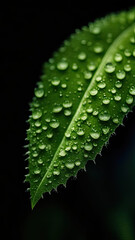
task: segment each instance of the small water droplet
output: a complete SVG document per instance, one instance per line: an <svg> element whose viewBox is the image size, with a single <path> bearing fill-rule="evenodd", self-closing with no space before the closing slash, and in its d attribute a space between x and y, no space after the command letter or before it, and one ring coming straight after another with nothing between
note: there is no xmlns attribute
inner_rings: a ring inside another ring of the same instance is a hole
<svg viewBox="0 0 135 240"><path fill-rule="evenodd" d="M76 161L75 164L76 166L80 166L81 162L80 161Z"/></svg>
<svg viewBox="0 0 135 240"><path fill-rule="evenodd" d="M50 125L49 123L50 127L55 129L59 127L60 124L58 120L53 119L50 123Z"/></svg>
<svg viewBox="0 0 135 240"><path fill-rule="evenodd" d="M65 157L66 155L66 151L62 149L61 150L59 153L60 158L61 157Z"/></svg>
<svg viewBox="0 0 135 240"><path fill-rule="evenodd" d="M38 119L35 123L36 128L37 127L40 127L41 125L41 123Z"/></svg>
<svg viewBox="0 0 135 240"><path fill-rule="evenodd" d="M108 73L113 73L115 70L115 66L110 62L108 62L105 66L105 71Z"/></svg>
<svg viewBox="0 0 135 240"><path fill-rule="evenodd" d="M47 134L47 138L51 139L53 136L53 132L52 134L51 132Z"/></svg>
<svg viewBox="0 0 135 240"><path fill-rule="evenodd" d="M69 169L73 169L74 167L74 163L66 163L65 166Z"/></svg>
<svg viewBox="0 0 135 240"><path fill-rule="evenodd" d="M126 74L124 70L119 70L116 74L117 79L121 80L125 78Z"/></svg>
<svg viewBox="0 0 135 240"><path fill-rule="evenodd" d="M119 119L117 118L113 118L113 123L118 124L119 123Z"/></svg>
<svg viewBox="0 0 135 240"><path fill-rule="evenodd" d="M34 169L34 174L36 174L36 175L40 174L41 170L40 169L36 169L35 171Z"/></svg>
<svg viewBox="0 0 135 240"><path fill-rule="evenodd" d="M96 64L93 62L91 62L91 63L87 65L87 69L90 71L94 71L96 68Z"/></svg>
<svg viewBox="0 0 135 240"><path fill-rule="evenodd" d="M63 103L63 107L65 108L69 108L72 107L72 102L71 102L67 100Z"/></svg>
<svg viewBox="0 0 135 240"><path fill-rule="evenodd" d="M77 70L78 69L78 65L75 63L73 63L72 66L72 70Z"/></svg>
<svg viewBox="0 0 135 240"><path fill-rule="evenodd" d="M66 83L62 83L61 86L63 89L67 88L67 84Z"/></svg>
<svg viewBox="0 0 135 240"><path fill-rule="evenodd" d="M98 132L93 132L95 131L91 132L90 133L91 137L94 139L98 139L100 137L100 133Z"/></svg>
<svg viewBox="0 0 135 240"><path fill-rule="evenodd" d="M99 53L103 52L103 46L98 44L99 45L95 45L94 48L94 52L98 54Z"/></svg>
<svg viewBox="0 0 135 240"><path fill-rule="evenodd" d="M87 113L82 113L81 116L81 120L85 121L86 120L88 116L87 117Z"/></svg>
<svg viewBox="0 0 135 240"><path fill-rule="evenodd" d="M92 96L96 96L98 92L98 90L96 89L92 89L90 92L91 97Z"/></svg>
<svg viewBox="0 0 135 240"><path fill-rule="evenodd" d="M87 151L91 151L93 147L91 143L87 143L84 145L84 149Z"/></svg>
<svg viewBox="0 0 135 240"><path fill-rule="evenodd" d="M38 159L38 164L43 164L43 163L42 159Z"/></svg>
<svg viewBox="0 0 135 240"><path fill-rule="evenodd" d="M54 86L58 86L60 83L60 79L59 79L56 77L55 77L51 80L51 84Z"/></svg>
<svg viewBox="0 0 135 240"><path fill-rule="evenodd" d="M99 81L98 86L100 89L104 89L106 87L106 83L104 82L100 82Z"/></svg>
<svg viewBox="0 0 135 240"><path fill-rule="evenodd" d="M89 27L91 33L95 34L93 35L98 35L101 31L101 27L99 25L92 23L94 24L91 23Z"/></svg>
<svg viewBox="0 0 135 240"><path fill-rule="evenodd" d="M77 135L82 136L84 135L84 130L80 128L79 128L77 132Z"/></svg>
<svg viewBox="0 0 135 240"><path fill-rule="evenodd" d="M120 53L116 53L114 58L116 62L121 62L123 58L121 54Z"/></svg>
<svg viewBox="0 0 135 240"><path fill-rule="evenodd" d="M104 102L102 103L106 105L110 103L110 99L106 98L104 98L102 102Z"/></svg>
<svg viewBox="0 0 135 240"><path fill-rule="evenodd" d="M108 133L109 133L110 129L109 127L104 127L102 130L105 135Z"/></svg>
<svg viewBox="0 0 135 240"><path fill-rule="evenodd" d="M61 71L66 70L68 67L68 62L64 61L60 61L57 65L57 69Z"/></svg>
<svg viewBox="0 0 135 240"><path fill-rule="evenodd" d="M84 74L84 78L88 80L92 78L92 73L89 71L85 71Z"/></svg>
<svg viewBox="0 0 135 240"><path fill-rule="evenodd" d="M43 97L44 93L44 90L41 88L37 89L35 89L35 95L38 99L39 98Z"/></svg>
<svg viewBox="0 0 135 240"><path fill-rule="evenodd" d="M135 86L131 86L133 87L130 87L129 92L131 95L135 96Z"/></svg>
<svg viewBox="0 0 135 240"><path fill-rule="evenodd" d="M42 111L40 110L34 110L34 113L33 111L32 116L34 120L39 119L42 115Z"/></svg>
<svg viewBox="0 0 135 240"><path fill-rule="evenodd" d="M53 175L57 176L60 175L60 171L58 170L54 170L53 173Z"/></svg>
<svg viewBox="0 0 135 240"><path fill-rule="evenodd" d="M66 116L70 116L72 112L70 112L72 111L67 109L65 110L64 111L64 115Z"/></svg>
<svg viewBox="0 0 135 240"><path fill-rule="evenodd" d="M78 54L78 59L82 61L86 59L86 53L84 52L82 52Z"/></svg>
<svg viewBox="0 0 135 240"><path fill-rule="evenodd" d="M121 100L121 96L122 95L118 94L114 96L114 100L116 101L120 101Z"/></svg>
<svg viewBox="0 0 135 240"><path fill-rule="evenodd" d="M126 57L130 57L132 53L131 52L129 49L125 49L124 54Z"/></svg>
<svg viewBox="0 0 135 240"><path fill-rule="evenodd" d="M133 97L129 95L128 97L127 95L126 102L126 103L130 105L131 104L133 103Z"/></svg>
<svg viewBox="0 0 135 240"><path fill-rule="evenodd" d="M123 113L127 113L129 109L126 105L122 105L124 106L121 106L121 110Z"/></svg>
<svg viewBox="0 0 135 240"><path fill-rule="evenodd" d="M125 66L124 64L124 70L127 72L131 71L131 67L130 64L126 64Z"/></svg>
<svg viewBox="0 0 135 240"><path fill-rule="evenodd" d="M106 112L101 112L99 115L99 119L102 121L108 121L110 118L110 114L109 113L105 111Z"/></svg>
<svg viewBox="0 0 135 240"><path fill-rule="evenodd" d="M41 142L38 146L40 150L44 150L46 146L46 145L42 143Z"/></svg>
<svg viewBox="0 0 135 240"><path fill-rule="evenodd" d="M93 112L93 108L92 107L88 107L86 110L87 113L92 113Z"/></svg>
<svg viewBox="0 0 135 240"><path fill-rule="evenodd" d="M67 132L65 132L65 136L68 138L70 138L71 134Z"/></svg>
<svg viewBox="0 0 135 240"><path fill-rule="evenodd" d="M116 80L115 87L120 88L122 87L122 82L121 82L118 80L117 82Z"/></svg>
<svg viewBox="0 0 135 240"><path fill-rule="evenodd" d="M55 105L53 109L53 113L58 113L62 111L62 106L60 105Z"/></svg>

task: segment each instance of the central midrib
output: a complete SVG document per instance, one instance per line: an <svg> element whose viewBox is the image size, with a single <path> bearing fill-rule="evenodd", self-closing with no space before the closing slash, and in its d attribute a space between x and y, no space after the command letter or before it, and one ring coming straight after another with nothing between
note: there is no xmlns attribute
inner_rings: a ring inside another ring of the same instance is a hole
<svg viewBox="0 0 135 240"><path fill-rule="evenodd" d="M121 38L129 32L130 32L130 31L135 24L134 22L131 26L126 29L114 40L112 44L108 49L105 54L100 65L99 66L92 79L92 80L89 85L83 96L81 101L72 119L71 120L71 121L65 132L66 132L71 128L73 123L74 123L74 120L78 114L81 108L83 101L85 98L87 94L87 93L92 87L95 81L95 79L98 74L102 68L109 57L110 56L112 57L111 53L113 53ZM65 136L64 136L61 141L58 148L57 149L53 158L47 171L41 181L36 191L34 196L33 201L34 203L34 199L38 191L38 190L44 181L44 180L46 177L57 156L57 155L59 152L60 148L63 143L65 139Z"/></svg>

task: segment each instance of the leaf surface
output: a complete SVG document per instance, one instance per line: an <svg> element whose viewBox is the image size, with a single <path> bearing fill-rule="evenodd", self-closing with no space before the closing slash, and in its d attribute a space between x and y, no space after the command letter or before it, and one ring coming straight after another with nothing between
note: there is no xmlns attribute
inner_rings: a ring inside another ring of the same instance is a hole
<svg viewBox="0 0 135 240"><path fill-rule="evenodd" d="M66 184L67 180L70 176L76 176L78 170L84 168L88 160L95 160L96 155L101 152L102 148L108 141L110 136L123 121L124 116L132 109L135 103L135 8L127 12L122 12L118 14L113 14L89 24L88 26L76 31L69 39L65 41L58 51L54 53L53 57L43 66L43 71L40 82L38 82L34 93L35 95L31 104L29 122L30 127L27 132L28 146L28 163L29 172L26 176L26 181L29 181L30 185L31 203L33 208L43 194L57 188L61 184Z"/></svg>

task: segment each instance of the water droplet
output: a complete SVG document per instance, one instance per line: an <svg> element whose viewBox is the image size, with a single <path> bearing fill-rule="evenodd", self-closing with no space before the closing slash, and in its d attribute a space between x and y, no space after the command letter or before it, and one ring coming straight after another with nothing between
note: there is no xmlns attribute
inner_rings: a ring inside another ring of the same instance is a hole
<svg viewBox="0 0 135 240"><path fill-rule="evenodd" d="M38 164L43 164L43 163L42 159L38 159Z"/></svg>
<svg viewBox="0 0 135 240"><path fill-rule="evenodd" d="M135 44L135 36L131 36L130 41L132 44Z"/></svg>
<svg viewBox="0 0 135 240"><path fill-rule="evenodd" d="M87 113L92 113L93 109L92 107L88 107L86 110Z"/></svg>
<svg viewBox="0 0 135 240"><path fill-rule="evenodd" d="M131 52L129 49L125 49L124 54L126 57L130 57L132 53Z"/></svg>
<svg viewBox="0 0 135 240"><path fill-rule="evenodd" d="M130 105L131 104L133 103L133 97L129 95L128 97L127 95L126 102L126 103Z"/></svg>
<svg viewBox="0 0 135 240"><path fill-rule="evenodd" d="M65 132L65 136L68 138L70 138L71 135L69 134L71 133Z"/></svg>
<svg viewBox="0 0 135 240"><path fill-rule="evenodd" d="M102 121L108 121L110 118L110 114L109 113L105 111L106 112L101 112L99 115L99 119Z"/></svg>
<svg viewBox="0 0 135 240"><path fill-rule="evenodd" d="M94 51L95 53L99 53L103 52L103 46L99 45L95 45L97 46L94 46Z"/></svg>
<svg viewBox="0 0 135 240"><path fill-rule="evenodd" d="M64 61L60 61L57 65L57 69L59 70L63 70L62 71L67 69L68 67L68 62Z"/></svg>
<svg viewBox="0 0 135 240"><path fill-rule="evenodd" d="M62 157L66 156L66 151L62 149L59 153L59 156Z"/></svg>
<svg viewBox="0 0 135 240"><path fill-rule="evenodd" d="M66 163L65 166L69 169L73 169L74 167L74 163Z"/></svg>
<svg viewBox="0 0 135 240"><path fill-rule="evenodd" d="M91 23L89 27L91 33L95 34L93 35L98 35L101 31L101 27L100 26L93 23L94 24Z"/></svg>
<svg viewBox="0 0 135 240"><path fill-rule="evenodd" d="M90 71L94 71L96 68L96 64L92 62L91 63L87 65L87 69Z"/></svg>
<svg viewBox="0 0 135 240"><path fill-rule="evenodd" d="M46 145L42 143L41 142L38 146L40 150L44 150L46 146Z"/></svg>
<svg viewBox="0 0 135 240"><path fill-rule="evenodd" d="M71 102L67 100L67 101L64 102L63 105L64 108L68 108L72 107L72 102Z"/></svg>
<svg viewBox="0 0 135 240"><path fill-rule="evenodd" d="M129 64L125 64L127 65L124 65L124 70L127 72L131 71L131 66Z"/></svg>
<svg viewBox="0 0 135 240"><path fill-rule="evenodd" d="M54 129L59 127L60 124L58 120L53 119L50 123L50 125L49 123L50 127L54 128Z"/></svg>
<svg viewBox="0 0 135 240"><path fill-rule="evenodd" d="M60 171L58 170L54 170L53 173L53 175L57 176L60 175Z"/></svg>
<svg viewBox="0 0 135 240"><path fill-rule="evenodd" d="M42 129L46 131L47 130L47 126L45 124L44 126L43 124Z"/></svg>
<svg viewBox="0 0 135 240"><path fill-rule="evenodd" d="M125 78L126 74L124 70L119 70L116 74L117 79L121 80Z"/></svg>
<svg viewBox="0 0 135 240"><path fill-rule="evenodd" d="M81 162L80 161L76 161L75 164L76 166L80 166Z"/></svg>
<svg viewBox="0 0 135 240"><path fill-rule="evenodd" d="M114 88L113 88L110 90L112 94L115 94L116 93L116 89Z"/></svg>
<svg viewBox="0 0 135 240"><path fill-rule="evenodd" d="M72 149L75 150L77 150L77 145L72 145Z"/></svg>
<svg viewBox="0 0 135 240"><path fill-rule="evenodd" d="M122 81L121 83L118 79L118 81L116 81L115 85L117 88L121 88L122 86Z"/></svg>
<svg viewBox="0 0 135 240"><path fill-rule="evenodd" d="M96 89L94 89L90 91L90 95L92 96L96 96L98 92L98 90Z"/></svg>
<svg viewBox="0 0 135 240"><path fill-rule="evenodd" d="M64 111L64 115L66 116L70 116L72 112L70 112L72 111L67 109L65 110Z"/></svg>
<svg viewBox="0 0 135 240"><path fill-rule="evenodd" d="M105 66L105 71L108 73L113 73L115 70L115 66L110 62L108 62Z"/></svg>
<svg viewBox="0 0 135 240"><path fill-rule="evenodd" d="M131 95L135 96L135 86L131 86L133 87L130 87L129 92Z"/></svg>
<svg viewBox="0 0 135 240"><path fill-rule="evenodd" d="M58 113L62 111L62 106L60 105L55 105L53 109L53 113Z"/></svg>
<svg viewBox="0 0 135 240"><path fill-rule="evenodd" d="M87 143L84 145L84 149L87 151L91 151L93 147L91 143Z"/></svg>
<svg viewBox="0 0 135 240"><path fill-rule="evenodd" d="M86 59L86 53L84 52L82 52L78 54L78 59L82 61Z"/></svg>
<svg viewBox="0 0 135 240"><path fill-rule="evenodd" d="M110 128L108 127L106 127L102 129L103 133L106 135L108 132L109 134Z"/></svg>
<svg viewBox="0 0 135 240"><path fill-rule="evenodd" d="M119 119L117 118L113 118L113 123L118 124L119 123Z"/></svg>
<svg viewBox="0 0 135 240"><path fill-rule="evenodd" d="M37 127L40 127L41 125L41 123L38 119L35 123L36 128Z"/></svg>
<svg viewBox="0 0 135 240"><path fill-rule="evenodd" d="M61 86L63 89L67 88L67 84L66 83L62 83Z"/></svg>
<svg viewBox="0 0 135 240"><path fill-rule="evenodd" d="M98 111L96 110L93 111L93 116L97 116L98 115Z"/></svg>
<svg viewBox="0 0 135 240"><path fill-rule="evenodd" d="M116 101L120 101L121 100L121 96L122 95L118 94L114 96L114 100Z"/></svg>
<svg viewBox="0 0 135 240"><path fill-rule="evenodd" d="M81 120L85 121L86 120L88 116L87 117L87 113L82 113L81 116Z"/></svg>
<svg viewBox="0 0 135 240"><path fill-rule="evenodd" d="M102 89L106 87L106 83L104 82L99 82L98 85L99 88Z"/></svg>
<svg viewBox="0 0 135 240"><path fill-rule="evenodd" d="M34 174L36 174L36 175L40 174L41 170L40 169L36 169L35 171L34 169Z"/></svg>
<svg viewBox="0 0 135 240"><path fill-rule="evenodd" d="M128 113L126 112L130 109L125 105L124 105L122 106L121 107L121 111L124 113Z"/></svg>
<svg viewBox="0 0 135 240"><path fill-rule="evenodd" d="M133 55L135 58L135 48L133 51Z"/></svg>
<svg viewBox="0 0 135 240"><path fill-rule="evenodd" d="M121 54L120 53L116 53L114 58L116 62L121 62L123 58Z"/></svg>
<svg viewBox="0 0 135 240"><path fill-rule="evenodd" d="M55 77L51 80L51 84L54 86L58 86L60 83L60 79L59 79L56 77Z"/></svg>
<svg viewBox="0 0 135 240"><path fill-rule="evenodd" d="M32 116L34 120L39 119L42 115L42 111L40 110L34 110L34 113L33 111Z"/></svg>
<svg viewBox="0 0 135 240"><path fill-rule="evenodd" d="M78 65L75 63L73 63L72 66L72 70L77 70L78 69Z"/></svg>
<svg viewBox="0 0 135 240"><path fill-rule="evenodd" d="M38 99L39 98L43 97L44 93L44 90L41 88L37 89L35 89L35 95Z"/></svg>
<svg viewBox="0 0 135 240"><path fill-rule="evenodd" d="M77 135L82 136L84 135L84 133L83 129L79 128L77 132Z"/></svg>
<svg viewBox="0 0 135 240"><path fill-rule="evenodd" d="M53 136L53 132L52 134L51 132L47 134L47 138L51 139Z"/></svg>
<svg viewBox="0 0 135 240"><path fill-rule="evenodd" d="M85 73L84 71L84 78L88 80L92 78L92 73L90 71L86 71Z"/></svg>
<svg viewBox="0 0 135 240"><path fill-rule="evenodd" d="M106 98L104 98L102 102L104 102L102 103L106 105L110 103L110 99Z"/></svg>
<svg viewBox="0 0 135 240"><path fill-rule="evenodd" d="M100 133L98 132L90 132L91 137L94 139L98 139L100 137Z"/></svg>
<svg viewBox="0 0 135 240"><path fill-rule="evenodd" d="M100 82L102 80L102 76L97 76L96 79L97 82Z"/></svg>

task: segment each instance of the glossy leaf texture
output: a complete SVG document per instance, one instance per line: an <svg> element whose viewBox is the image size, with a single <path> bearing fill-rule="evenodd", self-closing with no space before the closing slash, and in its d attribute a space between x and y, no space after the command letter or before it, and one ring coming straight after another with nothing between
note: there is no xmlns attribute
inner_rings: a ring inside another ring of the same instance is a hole
<svg viewBox="0 0 135 240"><path fill-rule="evenodd" d="M113 14L89 24L88 26L78 30L70 36L48 62L44 64L41 79L37 84L37 88L35 88L34 97L30 106L31 114L29 118L29 128L27 132L28 148L28 173L25 178L30 184L31 203L33 208L43 194L57 188L61 184L65 184L70 176L76 176L78 171L84 168L88 160L95 160L96 155L101 152L102 149L116 129L123 121L124 116L131 110L135 104L135 9L132 9L127 12L122 12L118 14Z"/></svg>

